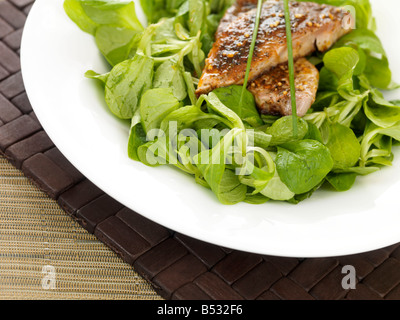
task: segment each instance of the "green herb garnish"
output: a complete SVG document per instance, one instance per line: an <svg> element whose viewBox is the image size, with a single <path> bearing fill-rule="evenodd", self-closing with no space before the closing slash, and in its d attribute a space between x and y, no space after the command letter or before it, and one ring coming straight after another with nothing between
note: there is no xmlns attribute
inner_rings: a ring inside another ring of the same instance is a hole
<svg viewBox="0 0 400 320"><path fill-rule="evenodd" d="M294 66L293 51L292 40L291 23L289 5L289 0L284 0L284 6L286 29L287 40L288 54L288 65L290 85L291 95L291 100L293 120L293 128L294 136L298 136L297 119L297 113L295 83ZM249 54L247 62L246 72L243 86L239 104L239 109L243 108L243 101L245 92L247 88L251 66L258 34L261 16L263 0L258 0L256 17L251 46L250 47Z"/></svg>
<svg viewBox="0 0 400 320"><path fill-rule="evenodd" d="M293 51L292 40L291 23L289 5L289 0L284 0L284 10L285 14L286 32L287 40L288 56L288 60L289 78L290 82L291 100L292 110L293 122L292 120L293 126L294 136L297 136L298 132L297 123L297 117L296 94L295 83L294 66Z"/></svg>
<svg viewBox="0 0 400 320"><path fill-rule="evenodd" d="M258 0L256 17L255 19L255 23L252 40L249 52L249 56L248 56L246 72L240 100L239 105L239 109L241 109L243 105L243 101L245 93L248 83L249 75L251 68L252 60L254 53L260 23L262 8L262 6L263 0Z"/></svg>

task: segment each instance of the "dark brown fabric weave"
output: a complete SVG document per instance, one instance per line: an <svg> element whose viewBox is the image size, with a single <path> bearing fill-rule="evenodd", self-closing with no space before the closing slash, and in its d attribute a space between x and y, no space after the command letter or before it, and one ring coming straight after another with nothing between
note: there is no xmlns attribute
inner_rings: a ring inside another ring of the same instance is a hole
<svg viewBox="0 0 400 320"><path fill-rule="evenodd" d="M76 170L54 145L44 131L36 118L25 92L20 70L19 48L24 22L34 0L0 0L0 152L50 197L56 200L63 209L84 228L108 246L154 286L155 290L165 299L182 300L272 300L276 299L291 300L333 300L400 299L400 244L372 252L350 256L318 259L285 258L257 255L228 249L202 242L174 232L152 222L123 206L103 192ZM354 266L357 276L356 289L342 289L343 266Z"/></svg>

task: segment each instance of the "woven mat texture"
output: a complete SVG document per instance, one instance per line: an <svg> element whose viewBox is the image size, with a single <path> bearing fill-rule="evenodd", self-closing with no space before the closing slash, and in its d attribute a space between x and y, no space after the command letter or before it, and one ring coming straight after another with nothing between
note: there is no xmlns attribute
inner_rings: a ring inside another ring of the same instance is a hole
<svg viewBox="0 0 400 320"><path fill-rule="evenodd" d="M152 222L123 206L99 189L72 166L51 141L37 119L27 97L21 75L19 54L22 31L33 0L0 0L0 299L111 299L158 300L162 299L189 300L275 300L337 300L348 299L359 300L400 299L400 244L371 252L349 256L318 259L284 258L251 254L204 243L174 232ZM343 282L347 265L354 268L355 289Z"/></svg>
<svg viewBox="0 0 400 320"><path fill-rule="evenodd" d="M138 275L131 266L126 263L109 248L86 231L65 213L55 201L51 199L13 166L4 157L0 157L0 299L83 299L98 300L102 299L135 300L146 300L161 299L148 282ZM46 277L54 280L54 287L45 282ZM55 271L53 279L50 272Z"/></svg>

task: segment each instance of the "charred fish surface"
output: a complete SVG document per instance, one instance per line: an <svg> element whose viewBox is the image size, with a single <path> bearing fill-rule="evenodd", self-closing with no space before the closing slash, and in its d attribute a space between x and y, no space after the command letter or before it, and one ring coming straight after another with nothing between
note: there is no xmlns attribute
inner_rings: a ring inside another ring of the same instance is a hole
<svg viewBox="0 0 400 320"><path fill-rule="evenodd" d="M288 65L285 63L275 67L249 84L248 90L254 95L258 109L262 114L266 114L282 116L292 115L291 97ZM315 101L317 91L319 82L319 72L317 68L305 58L300 58L294 63L295 71L295 81L296 93L297 115L302 118L307 112Z"/></svg>
<svg viewBox="0 0 400 320"><path fill-rule="evenodd" d="M254 0L249 1L241 0L228 9L219 26L212 49L210 52L198 85L197 95L206 94L217 88L237 84L243 84L256 16L256 5ZM290 4L294 60L304 57L316 51L326 51L340 38L352 30L351 18L350 13L337 7L309 2L294 2ZM251 81L276 66L288 61L288 55L283 1L270 1L263 3L260 25L250 72L249 79Z"/></svg>

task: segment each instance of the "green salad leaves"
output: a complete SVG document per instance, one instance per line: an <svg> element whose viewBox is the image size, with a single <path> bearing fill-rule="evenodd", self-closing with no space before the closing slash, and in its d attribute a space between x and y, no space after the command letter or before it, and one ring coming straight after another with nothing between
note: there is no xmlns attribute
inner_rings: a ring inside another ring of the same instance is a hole
<svg viewBox="0 0 400 320"><path fill-rule="evenodd" d="M95 38L97 46L109 63L113 66L129 58L133 57L136 46L144 29L136 16L136 11L134 2L123 3L116 1L92 0L83 1L77 0L65 0L64 4L64 8L69 17L85 32L92 34Z"/></svg>
<svg viewBox="0 0 400 320"><path fill-rule="evenodd" d="M131 121L130 134L127 138L129 158L149 166L170 165L193 177L198 184L209 189L222 204L231 205L242 202L261 204L273 200L296 204L307 199L321 187L343 193L352 188L360 176L371 174L393 163L393 145L400 140L400 101L385 101L382 90L391 90L398 87L393 81L386 52L375 33L376 27L369 0L313 0L315 2L348 8L355 15L357 28L342 38L327 52L314 54L309 58L320 70L320 82L316 100L311 109L304 118L259 115L253 95L240 85L217 89L207 95L196 96L195 90L220 21L227 8L233 4L234 0L141 0L140 4L148 22L146 26L142 25L136 15L135 3L109 0L64 0L64 10L80 29L92 35L100 51L110 66L108 73L102 75L90 69L85 76L102 83L106 102L115 117Z"/></svg>

